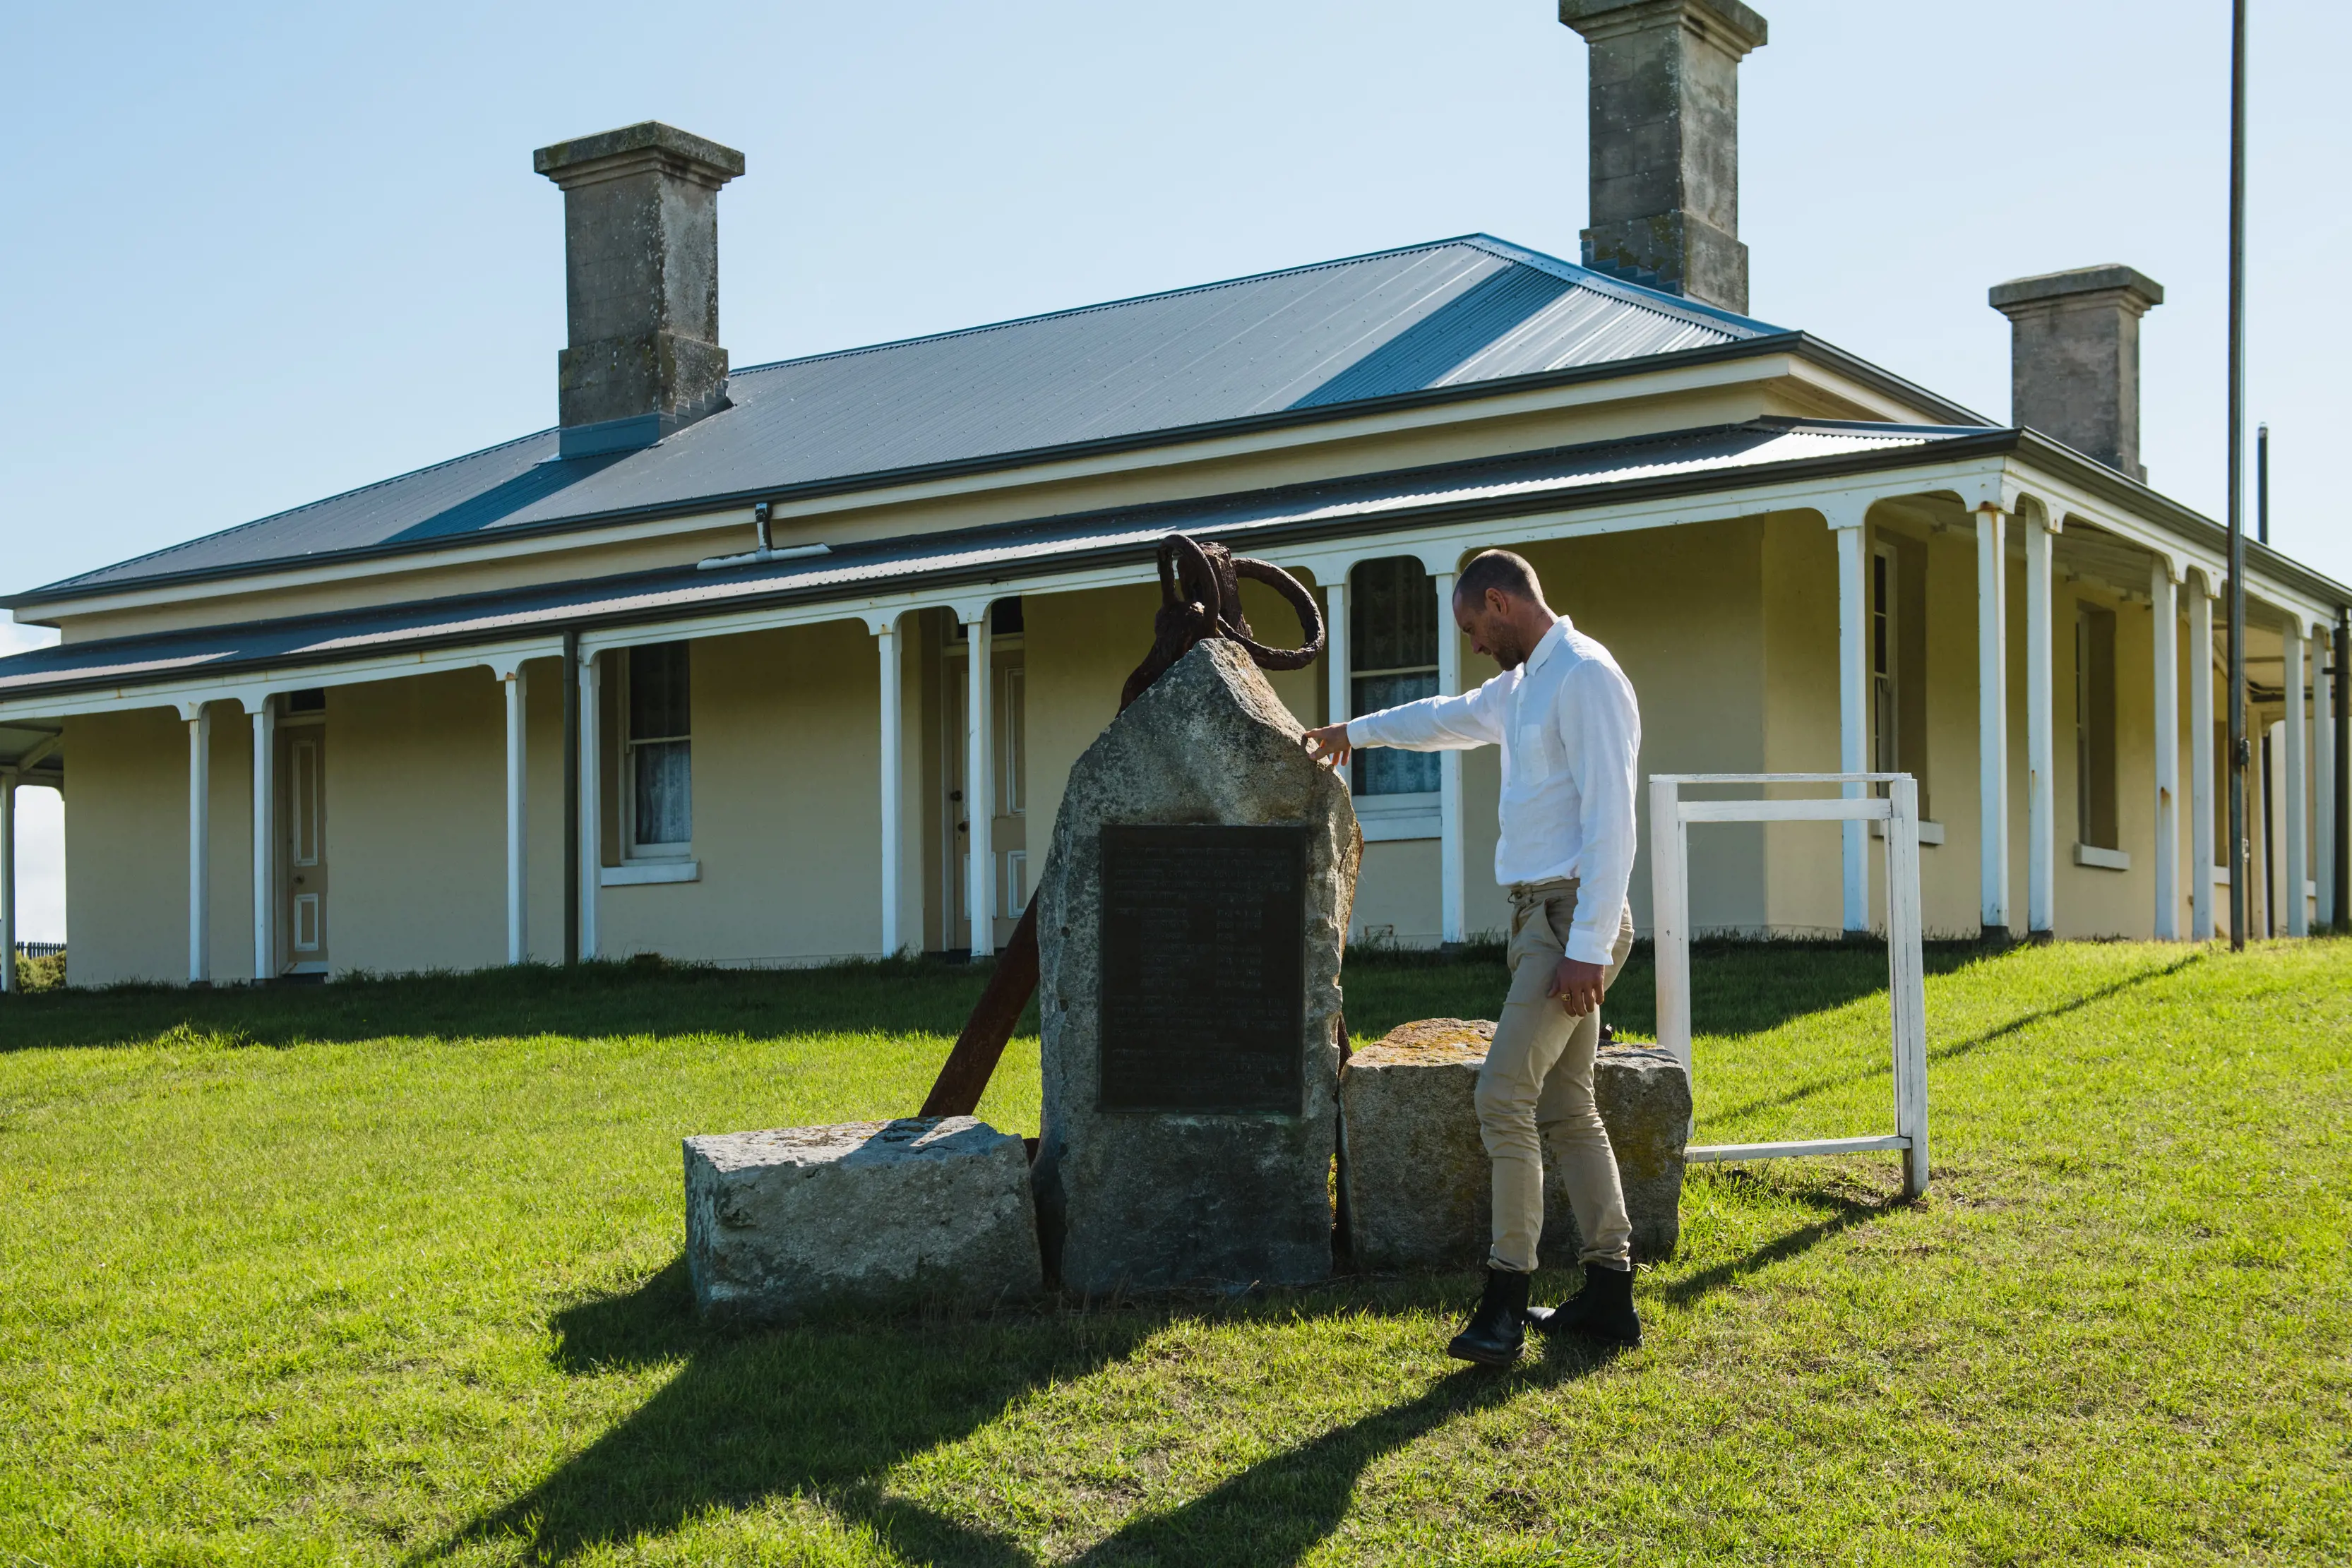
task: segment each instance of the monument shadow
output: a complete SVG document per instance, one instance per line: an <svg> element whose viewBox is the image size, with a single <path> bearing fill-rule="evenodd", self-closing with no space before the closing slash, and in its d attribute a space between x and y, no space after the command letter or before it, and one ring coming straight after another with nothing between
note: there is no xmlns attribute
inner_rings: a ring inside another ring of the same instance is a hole
<svg viewBox="0 0 2352 1568"><path fill-rule="evenodd" d="M893 1466L978 1432L1041 1386L1086 1376L1128 1357L1169 1322L1188 1315L1316 1317L1448 1300L1463 1291L1458 1280L1347 1284L1217 1305L1181 1298L1100 1311L1042 1310L968 1320L925 1318L732 1333L698 1322L682 1257L633 1290L569 1306L553 1318L558 1365L575 1374L684 1361L678 1374L646 1403L541 1482L414 1555L420 1565L475 1544L526 1542L535 1561L563 1563L606 1544L676 1531L712 1508L741 1510L793 1494L815 1496L839 1516L874 1527L898 1553L924 1563L1028 1568L1039 1560L1020 1544L885 1490ZM1406 1402L1379 1409L1254 1464L1179 1507L1137 1516L1076 1560L1086 1564L1294 1563L1339 1528L1370 1465L1454 1419L1604 1366L1609 1352L1531 1345L1530 1359L1509 1372L1463 1367Z"/></svg>

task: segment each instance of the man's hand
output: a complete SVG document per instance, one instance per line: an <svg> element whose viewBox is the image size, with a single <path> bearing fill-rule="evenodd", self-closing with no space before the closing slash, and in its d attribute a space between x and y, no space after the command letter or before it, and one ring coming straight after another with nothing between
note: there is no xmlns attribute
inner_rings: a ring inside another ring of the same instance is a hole
<svg viewBox="0 0 2352 1568"><path fill-rule="evenodd" d="M1302 737L1303 745L1317 761L1328 767L1336 767L1347 764L1353 749L1348 737L1348 726L1345 722L1307 730Z"/></svg>
<svg viewBox="0 0 2352 1568"><path fill-rule="evenodd" d="M1602 966L1563 957L1557 965L1554 977L1547 994L1559 998L1564 1009L1572 1016L1580 1018L1601 1006L1607 973Z"/></svg>

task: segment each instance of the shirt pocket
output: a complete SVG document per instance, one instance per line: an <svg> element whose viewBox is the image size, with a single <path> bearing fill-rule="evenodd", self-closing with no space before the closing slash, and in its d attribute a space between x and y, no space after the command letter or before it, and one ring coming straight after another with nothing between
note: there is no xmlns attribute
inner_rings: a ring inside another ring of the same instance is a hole
<svg viewBox="0 0 2352 1568"><path fill-rule="evenodd" d="M1513 750L1511 765L1513 784L1527 787L1539 785L1550 778L1556 768L1551 747L1540 723L1520 726Z"/></svg>

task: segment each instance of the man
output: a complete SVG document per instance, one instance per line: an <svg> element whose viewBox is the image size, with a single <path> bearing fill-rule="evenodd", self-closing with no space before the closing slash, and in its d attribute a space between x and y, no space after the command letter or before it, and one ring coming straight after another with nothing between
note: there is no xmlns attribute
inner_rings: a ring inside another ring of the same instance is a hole
<svg viewBox="0 0 2352 1568"><path fill-rule="evenodd" d="M1448 1353L1458 1359L1507 1365L1521 1354L1524 1325L1632 1346L1641 1341L1631 1290L1630 1228L1613 1154L1594 1101L1593 1074L1602 996L1622 966L1633 937L1626 894L1634 852L1639 712L1631 685L1605 648L1549 608L1530 563L1506 550L1476 555L1461 572L1451 606L1456 625L1501 672L1468 695L1426 698L1307 732L1304 743L1326 765L1342 765L1355 747L1379 746L1433 751L1499 744L1504 760L1495 873L1511 899L1510 988L1476 1088L1476 1110L1492 1167L1492 1239L1482 1301ZM1556 1310L1528 1308L1528 1281L1544 1218L1542 1135L1549 1134L1583 1243L1584 1287Z"/></svg>

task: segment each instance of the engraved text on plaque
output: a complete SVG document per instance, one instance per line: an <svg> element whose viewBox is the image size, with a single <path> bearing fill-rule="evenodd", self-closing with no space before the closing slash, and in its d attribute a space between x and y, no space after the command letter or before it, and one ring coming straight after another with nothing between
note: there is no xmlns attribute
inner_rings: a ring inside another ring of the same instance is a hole
<svg viewBox="0 0 2352 1568"><path fill-rule="evenodd" d="M1104 1111L1301 1113L1303 1093L1305 902L1308 831L1304 826L1113 825L1101 829L1100 1105Z"/></svg>

